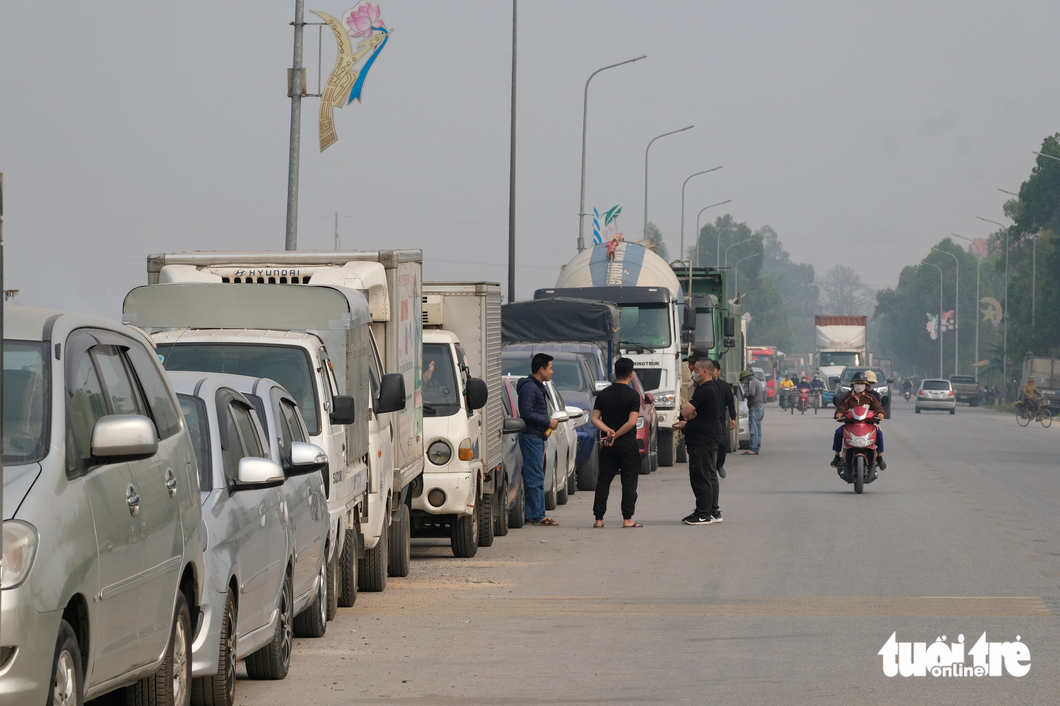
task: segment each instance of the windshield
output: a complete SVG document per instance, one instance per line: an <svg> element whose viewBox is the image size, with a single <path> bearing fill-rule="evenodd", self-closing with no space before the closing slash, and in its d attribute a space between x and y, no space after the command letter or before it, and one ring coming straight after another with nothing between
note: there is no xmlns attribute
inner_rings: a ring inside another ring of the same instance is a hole
<svg viewBox="0 0 1060 706"><path fill-rule="evenodd" d="M877 384L882 384L886 378L881 369L877 368L872 368L870 369L848 369L843 372L841 379L841 384L849 384L853 376L857 372L865 372L865 370L872 370L877 379Z"/></svg>
<svg viewBox="0 0 1060 706"><path fill-rule="evenodd" d="M46 343L9 340L4 340L2 389L3 399L3 462L14 465L35 462L43 458L48 446L47 402L50 388L50 372L47 365Z"/></svg>
<svg viewBox="0 0 1060 706"><path fill-rule="evenodd" d="M579 361L563 361L555 360L553 363L553 374L552 381L558 390L565 391L574 391L583 392L588 391L588 385L582 371L582 367Z"/></svg>
<svg viewBox="0 0 1060 706"><path fill-rule="evenodd" d="M422 391L424 416L450 416L456 413L460 408L459 388L450 348L447 344L423 343L423 356Z"/></svg>
<svg viewBox="0 0 1060 706"><path fill-rule="evenodd" d="M766 380L773 380L774 377L773 372L774 367L772 355L761 355L755 357L752 361L757 363L762 371Z"/></svg>
<svg viewBox="0 0 1060 706"><path fill-rule="evenodd" d="M224 373L273 379L291 394L301 410L310 434L315 435L321 432L316 392L310 358L303 348L252 344L177 344L158 347L159 357L167 370L173 370Z"/></svg>
<svg viewBox="0 0 1060 706"><path fill-rule="evenodd" d="M941 380L929 380L923 382L922 388L923 390L942 391L946 391L950 390L950 385L949 381Z"/></svg>
<svg viewBox="0 0 1060 706"><path fill-rule="evenodd" d="M188 428L197 463L200 486L201 491L205 492L213 489L210 460L209 429L205 404L201 399L189 395L177 394L178 400Z"/></svg>
<svg viewBox="0 0 1060 706"><path fill-rule="evenodd" d="M856 366L860 364L860 354L854 351L846 352L839 352L833 351L831 352L821 352L819 366Z"/></svg>
<svg viewBox="0 0 1060 706"><path fill-rule="evenodd" d="M620 306L620 343L624 346L628 345L651 349L669 347L671 340L669 315L670 307L665 304L657 305Z"/></svg>

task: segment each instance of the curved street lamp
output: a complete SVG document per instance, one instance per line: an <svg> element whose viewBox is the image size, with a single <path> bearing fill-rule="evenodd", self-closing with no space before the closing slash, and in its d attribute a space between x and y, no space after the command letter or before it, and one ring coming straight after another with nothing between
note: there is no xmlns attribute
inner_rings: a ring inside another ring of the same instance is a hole
<svg viewBox="0 0 1060 706"><path fill-rule="evenodd" d="M651 145L657 140L661 138L691 129L695 126L691 125L686 127L659 135L652 139L647 145L645 153L645 177L644 181L645 187L644 210L644 220L643 237L647 239L648 209L648 158Z"/></svg>
<svg viewBox="0 0 1060 706"><path fill-rule="evenodd" d="M980 248L976 248L977 252L977 279L976 302L976 308L978 309L980 297L980 274L982 258L982 253ZM975 363L979 362L979 317L977 314L975 317L976 322L975 345ZM955 233L951 233L952 236L971 242L975 245L975 241L969 238L959 235ZM976 382L978 382L979 367L975 367L975 374Z"/></svg>
<svg viewBox="0 0 1060 706"><path fill-rule="evenodd" d="M920 264L926 264L935 268L939 271L940 277L940 301L939 318L937 321L937 331L939 339L940 370L939 379L943 378L943 336L941 320L942 316L943 298L943 275L941 267L937 266L932 263L923 262Z"/></svg>
<svg viewBox="0 0 1060 706"><path fill-rule="evenodd" d="M1003 230L1005 234L1005 303L1002 312L1002 316L1004 324L1003 343L1003 374L1002 397L1002 404L1007 403L1007 390L1008 386L1007 371L1007 334L1009 315L1008 286L1009 280L1009 228L995 221L976 216L977 219L990 223L997 226Z"/></svg>
<svg viewBox="0 0 1060 706"><path fill-rule="evenodd" d="M739 296L738 283L738 267L740 263L746 260L761 256L764 253L756 253L740 259L735 263L734 268L734 288L735 292L734 294L734 298Z"/></svg>
<svg viewBox="0 0 1060 706"><path fill-rule="evenodd" d="M696 244L696 250L695 265L699 267L699 239L701 226L700 223L700 218L703 212L708 209L714 207L726 204L731 202L731 199L728 200L709 205L702 208L697 215ZM715 268L717 266L716 262Z"/></svg>
<svg viewBox="0 0 1060 706"><path fill-rule="evenodd" d="M728 268L727 267L727 261L728 251L735 247L749 242L753 242L755 240L750 237L732 244L726 248L724 259L724 267Z"/></svg>
<svg viewBox="0 0 1060 706"><path fill-rule="evenodd" d="M940 249L936 247L932 247L931 249L950 256L955 260L956 267L955 288L955 300L956 298L955 311L954 327L955 335L955 363L954 374L959 376L959 359L958 355L959 347L959 261L956 255Z"/></svg>
<svg viewBox="0 0 1060 706"><path fill-rule="evenodd" d="M601 68L593 72L586 81L584 92L582 145L581 158L581 180L579 214L579 230L577 246L578 252L584 251L584 240L583 236L584 216L586 157L587 102L587 98L589 83L595 75L605 70L617 67L626 64L635 62L646 57L646 54L638 57Z"/></svg>
<svg viewBox="0 0 1060 706"><path fill-rule="evenodd" d="M679 255L684 256L684 229L685 201L685 188L689 180L696 176L719 170L724 167L719 166L714 168L695 173L689 176L684 182L682 188L681 213L680 247L679 251Z"/></svg>

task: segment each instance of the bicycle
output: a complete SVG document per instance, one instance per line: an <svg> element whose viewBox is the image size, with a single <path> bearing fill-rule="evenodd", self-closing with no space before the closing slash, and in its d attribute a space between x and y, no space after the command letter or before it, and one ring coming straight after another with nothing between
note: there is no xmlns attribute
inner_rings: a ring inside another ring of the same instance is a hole
<svg viewBox="0 0 1060 706"><path fill-rule="evenodd" d="M1028 426L1031 421L1038 421L1045 428L1050 427L1052 422L1052 415L1048 407L1044 406L1039 406L1035 400L1030 402L1022 401L1017 401L1016 406L1016 417L1018 425L1022 427Z"/></svg>

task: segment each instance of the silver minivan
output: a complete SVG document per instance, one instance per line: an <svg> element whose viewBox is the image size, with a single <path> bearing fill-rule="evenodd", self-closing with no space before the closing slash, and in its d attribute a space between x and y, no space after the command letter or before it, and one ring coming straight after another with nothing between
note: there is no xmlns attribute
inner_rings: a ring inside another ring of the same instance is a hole
<svg viewBox="0 0 1060 706"><path fill-rule="evenodd" d="M125 687L130 701L147 704L186 704L189 698L192 632L200 611L204 562L199 486L192 443L173 392L147 338L137 331L100 318L25 307L5 307L3 373L3 443L4 455L2 609L0 616L0 704L76 703Z"/></svg>
<svg viewBox="0 0 1060 706"><path fill-rule="evenodd" d="M206 571L203 604L204 625L193 645L193 698L196 703L233 704L237 661L245 659L248 676L260 679L284 679L289 669L297 615L315 597L325 605L316 605L307 615L316 635L323 635L327 596L320 593L323 574L320 548L309 558L313 544L301 554L304 566L296 568L297 549L290 507L311 497L310 505L325 506L321 484L306 477L324 467L327 458L319 447L288 442L287 475L276 460L253 404L238 388L254 388L255 378L194 372L169 372L195 447L202 498ZM321 547L329 524L326 509L320 509L307 529ZM299 591L295 583L296 576L310 588Z"/></svg>

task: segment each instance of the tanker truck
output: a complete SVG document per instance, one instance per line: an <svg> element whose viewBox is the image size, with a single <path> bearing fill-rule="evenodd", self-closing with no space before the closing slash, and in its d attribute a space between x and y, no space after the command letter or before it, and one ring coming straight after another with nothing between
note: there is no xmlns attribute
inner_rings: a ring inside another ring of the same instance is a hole
<svg viewBox="0 0 1060 706"><path fill-rule="evenodd" d="M562 268L555 288L536 290L535 299L561 297L600 300L615 303L620 313L619 354L633 360L640 381L653 396L658 414L658 453L660 466L672 466L676 455L676 439L672 425L677 420L682 402L681 383L682 375L681 338L692 336L696 328L695 311L684 307L685 300L681 285L670 266L650 248L640 243L619 241L611 258L606 245L598 244L580 253Z"/></svg>

